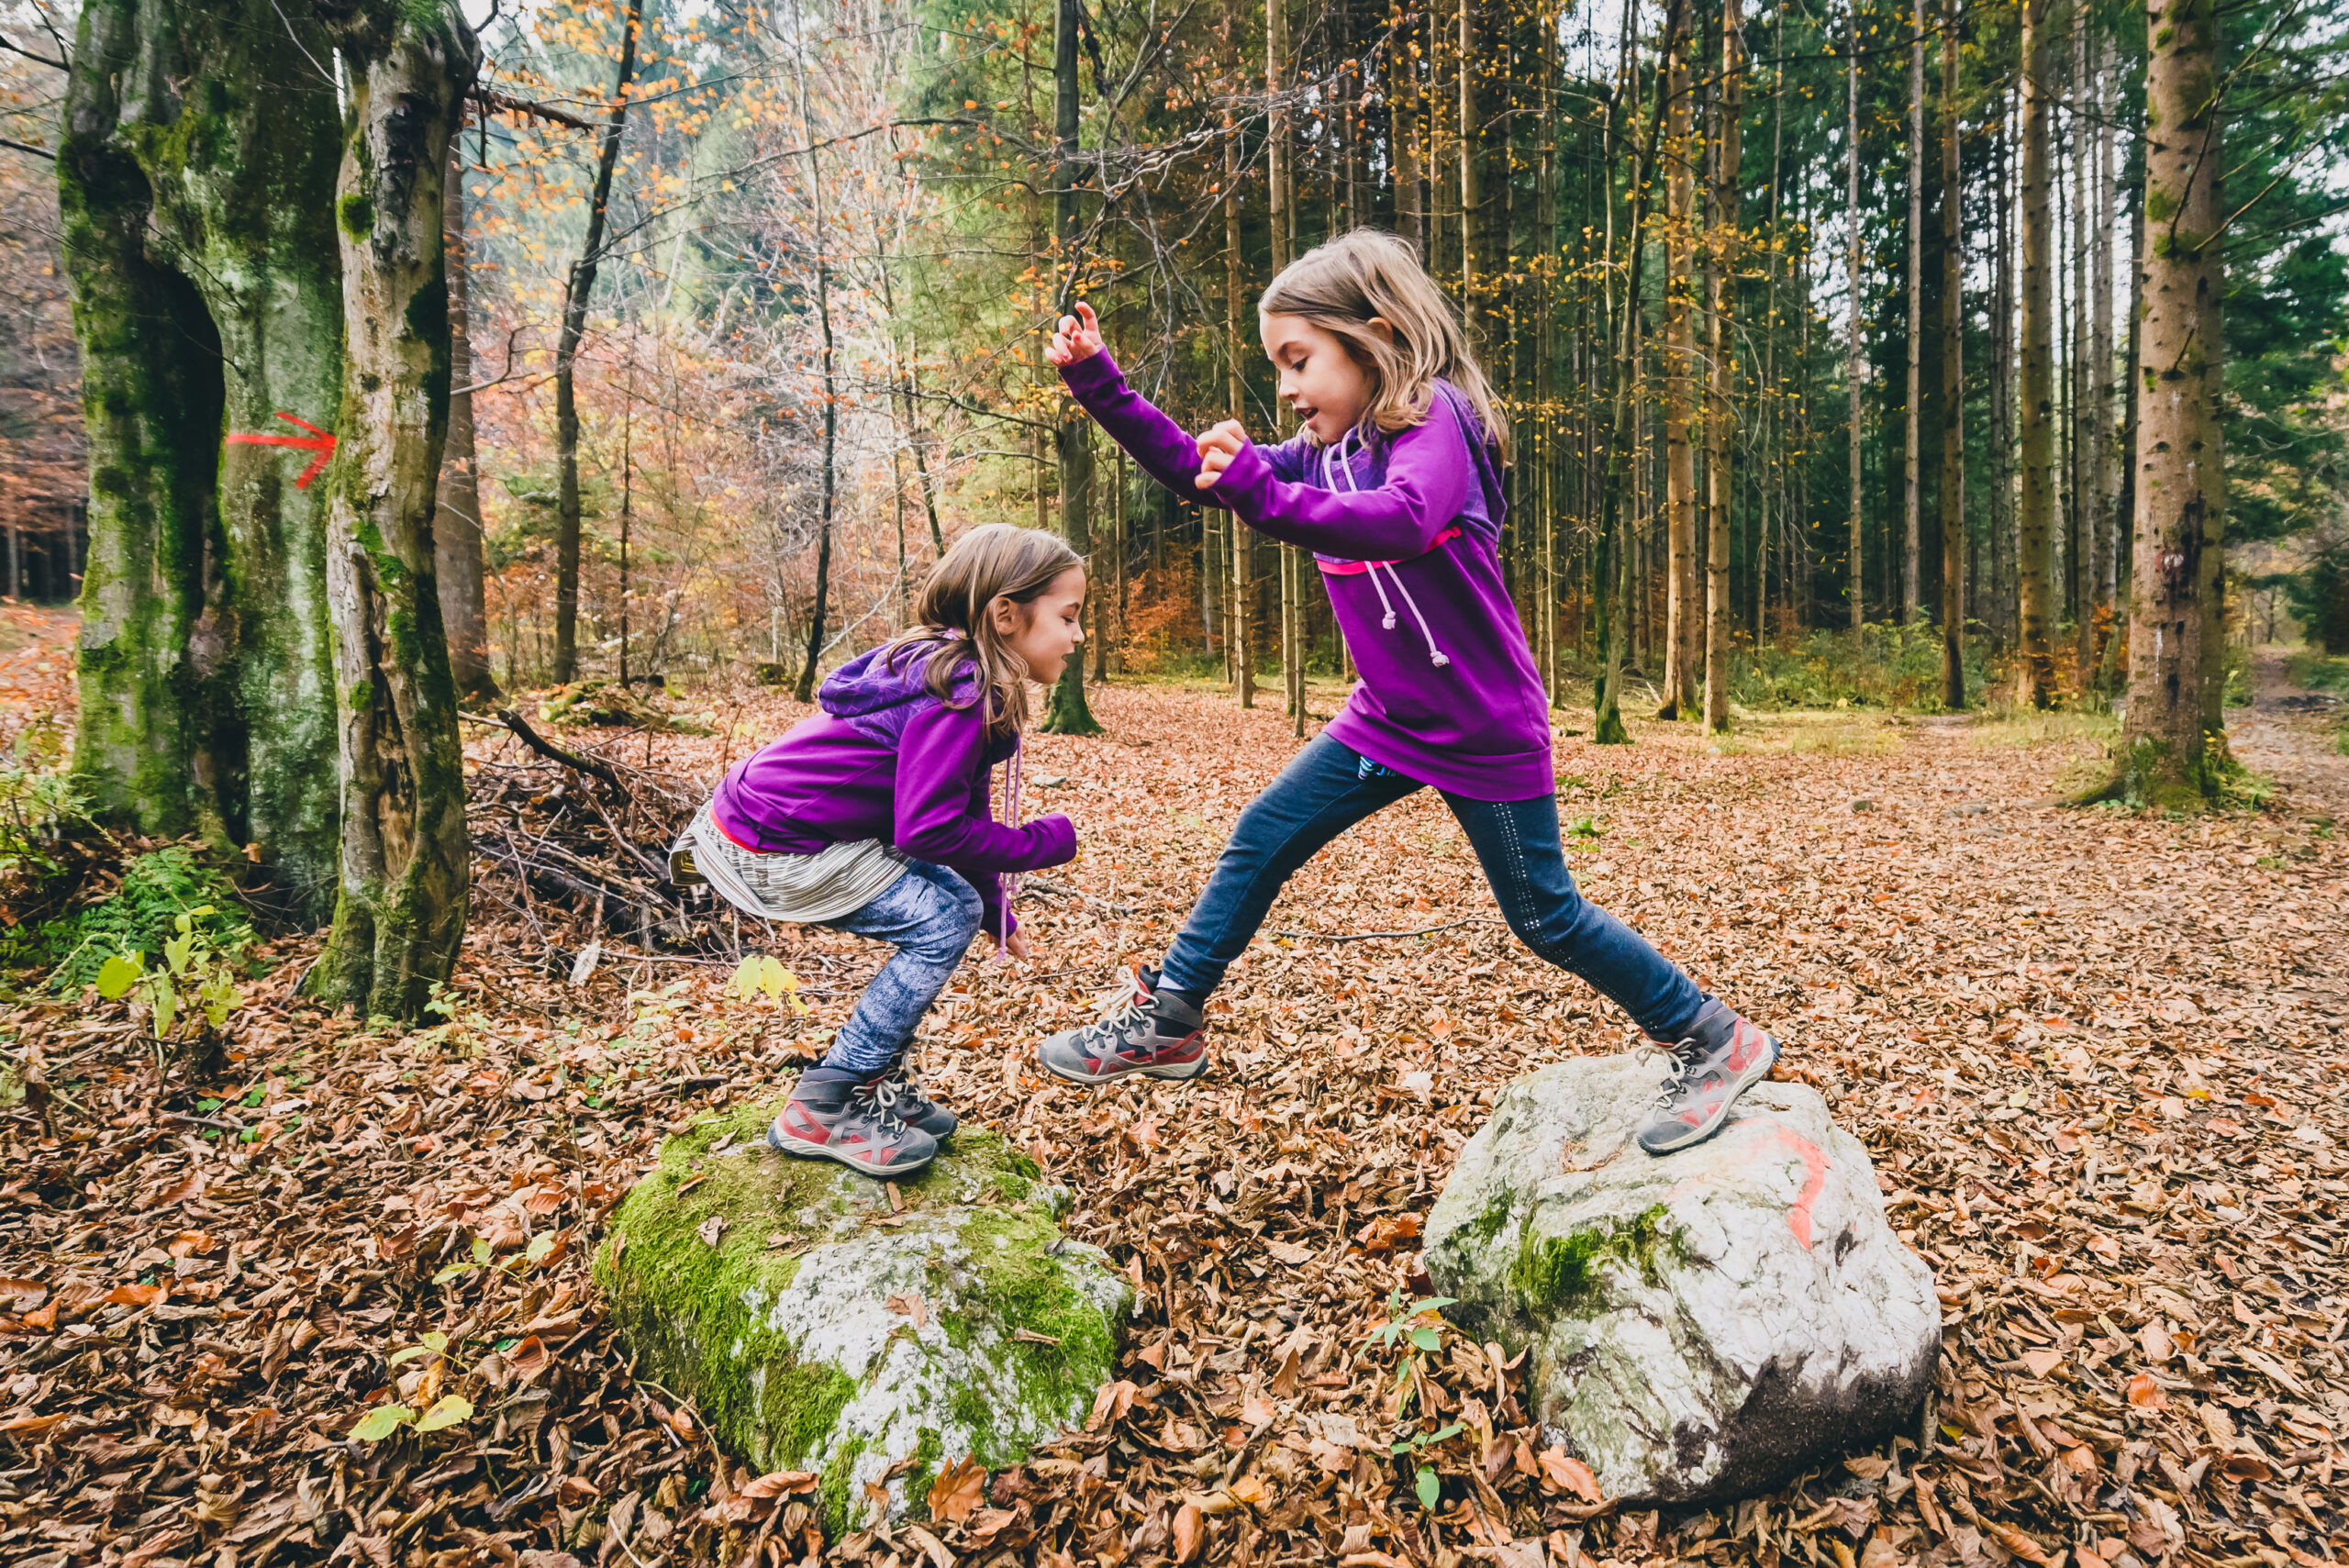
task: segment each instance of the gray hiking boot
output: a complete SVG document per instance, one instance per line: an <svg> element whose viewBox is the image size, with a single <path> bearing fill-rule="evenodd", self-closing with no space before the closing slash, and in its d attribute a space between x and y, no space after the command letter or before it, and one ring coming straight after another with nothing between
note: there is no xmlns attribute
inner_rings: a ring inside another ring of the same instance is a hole
<svg viewBox="0 0 2349 1568"><path fill-rule="evenodd" d="M952 1112L930 1099L901 1061L875 1083L875 1095L883 1106L906 1124L929 1135L941 1145L959 1127L959 1118Z"/></svg>
<svg viewBox="0 0 2349 1568"><path fill-rule="evenodd" d="M818 1067L803 1073L788 1102L769 1129L768 1141L775 1150L799 1157L830 1159L875 1180L893 1181L911 1176L925 1168L937 1153L937 1140L930 1134L905 1122L892 1108L880 1078L867 1079L846 1070Z"/></svg>
<svg viewBox="0 0 2349 1568"><path fill-rule="evenodd" d="M1140 973L1135 973L1128 994L1109 1013L1093 1024L1051 1036L1038 1050L1038 1062L1048 1073L1074 1083L1096 1085L1135 1075L1186 1081L1207 1071L1206 1030L1200 1012L1173 992L1153 989Z"/></svg>
<svg viewBox="0 0 2349 1568"><path fill-rule="evenodd" d="M1774 1038L1717 999L1709 999L1685 1037L1675 1044L1650 1041L1668 1052L1665 1076L1655 1103L1636 1129L1639 1143L1649 1154L1663 1155L1700 1142L1716 1133L1742 1092L1768 1074L1781 1050Z"/></svg>

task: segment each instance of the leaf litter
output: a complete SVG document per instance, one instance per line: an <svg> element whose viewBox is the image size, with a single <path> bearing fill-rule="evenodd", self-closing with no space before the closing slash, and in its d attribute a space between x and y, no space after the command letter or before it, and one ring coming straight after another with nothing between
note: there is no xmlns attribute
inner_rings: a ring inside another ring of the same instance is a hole
<svg viewBox="0 0 2349 1568"><path fill-rule="evenodd" d="M119 1004L39 1001L8 1017L0 1204L0 1557L10 1562L548 1568L698 1562L1518 1564L1654 1562L2311 1568L2344 1551L2341 1093L2349 1064L2349 859L2327 820L2290 811L2184 822L2032 806L2071 758L2063 744L1998 745L1998 726L1894 725L1865 747L1713 752L1687 732L1649 727L1634 750L1560 747L1570 860L1588 892L1789 1041L1784 1073L1817 1085L1876 1160L1895 1227L1937 1268L1946 1348L1927 1422L1764 1496L1716 1508L1624 1511L1531 1418L1519 1362L1444 1326L1415 1252L1420 1219L1502 1084L1543 1062L1631 1047L1635 1032L1585 986L1516 949L1441 802L1417 797L1365 824L1300 873L1212 1008L1218 1066L1196 1084L1082 1092L1029 1069L1033 1040L1081 1018L1119 966L1162 951L1235 815L1293 749L1278 713L1165 686L1098 691L1108 740L1035 740L1085 852L1022 895L1038 962L970 962L923 1029L919 1063L931 1090L971 1119L1000 1128L1076 1192L1068 1230L1105 1248L1140 1293L1121 1373L1066 1438L996 1475L949 1463L916 1519L885 1527L853 1498L850 1530L827 1542L815 1474L754 1475L716 1450L690 1401L632 1373L588 1279L610 1213L664 1137L716 1108L774 1095L841 1020L884 950L821 929L781 929L766 945L805 989L731 985L740 953L704 930L656 952L593 905L584 811L565 826L579 895L484 899L440 1026L404 1033L326 1016L288 995L316 939L274 943L273 976L250 984L219 1080L159 1058ZM769 700L717 738L662 736L636 761L705 778L798 711ZM503 739L473 749L498 801L529 785ZM601 938L601 963L573 986L575 953Z"/></svg>

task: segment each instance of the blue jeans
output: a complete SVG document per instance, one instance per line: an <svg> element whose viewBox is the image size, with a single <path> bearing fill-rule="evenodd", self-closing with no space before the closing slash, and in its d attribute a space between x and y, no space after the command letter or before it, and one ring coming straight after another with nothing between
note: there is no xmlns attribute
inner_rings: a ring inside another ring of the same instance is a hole
<svg viewBox="0 0 2349 1568"><path fill-rule="evenodd" d="M1510 929L1536 955L1581 977L1624 1009L1651 1039L1677 1040L1707 1000L1690 979L1636 932L1579 895L1564 861L1554 795L1497 804L1445 794L1444 800L1466 833ZM1260 927L1281 886L1316 851L1356 823L1425 785L1373 763L1325 734L1313 740L1244 810L1207 885L1163 962L1160 984L1202 997L1213 991Z"/></svg>
<svg viewBox="0 0 2349 1568"><path fill-rule="evenodd" d="M892 1065L910 1043L919 1021L961 963L982 922L981 900L975 890L955 872L935 864L909 859L906 873L859 909L824 925L889 942L898 949L863 991L848 1022L838 1032L821 1065L870 1075Z"/></svg>

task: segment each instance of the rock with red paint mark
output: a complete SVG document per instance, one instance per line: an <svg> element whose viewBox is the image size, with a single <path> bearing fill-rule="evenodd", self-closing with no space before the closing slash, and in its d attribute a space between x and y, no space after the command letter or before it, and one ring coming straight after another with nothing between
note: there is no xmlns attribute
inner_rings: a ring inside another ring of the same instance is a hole
<svg viewBox="0 0 2349 1568"><path fill-rule="evenodd" d="M1749 1091L1713 1140L1662 1158L1642 1151L1632 1132L1662 1081L1662 1057L1642 1053L1556 1064L1513 1082L1464 1151L1425 1228L1425 1265L1455 1325L1528 1356L1523 1395L1531 1414L1591 1467L1606 1495L1631 1503L1678 1503L1749 1496L1896 1430L1913 1432L1939 1358L1942 1322L1931 1269L1890 1231L1872 1163L1859 1142L1834 1124L1820 1094L1802 1084L1765 1082Z"/></svg>

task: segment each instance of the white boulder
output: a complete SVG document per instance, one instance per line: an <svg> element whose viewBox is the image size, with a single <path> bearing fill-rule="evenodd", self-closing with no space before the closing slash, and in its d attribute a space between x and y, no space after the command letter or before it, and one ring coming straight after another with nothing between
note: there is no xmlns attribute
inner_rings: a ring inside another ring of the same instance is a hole
<svg viewBox="0 0 2349 1568"><path fill-rule="evenodd" d="M1591 1467L1606 1495L1631 1503L1675 1503L1747 1496L1897 1429L1912 1429L1937 1367L1942 1327L1931 1269L1890 1232L1872 1164L1860 1143L1835 1125L1817 1091L1789 1083L1757 1084L1711 1140L1663 1158L1645 1153L1631 1134L1662 1080L1661 1057L1647 1053L1554 1064L1510 1084L1464 1151L1427 1225L1426 1266L1457 1325L1530 1355L1533 1415Z"/></svg>

